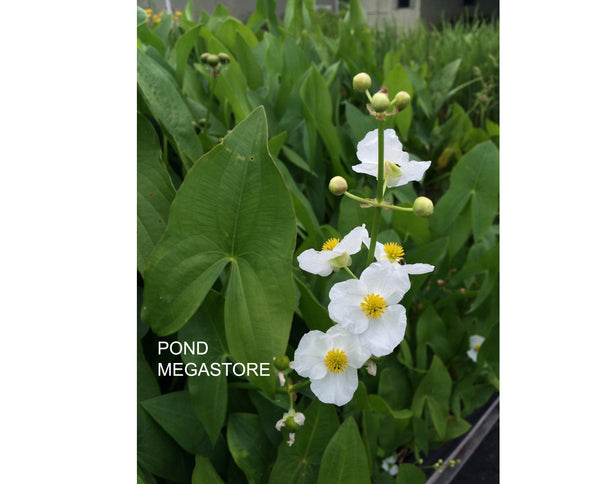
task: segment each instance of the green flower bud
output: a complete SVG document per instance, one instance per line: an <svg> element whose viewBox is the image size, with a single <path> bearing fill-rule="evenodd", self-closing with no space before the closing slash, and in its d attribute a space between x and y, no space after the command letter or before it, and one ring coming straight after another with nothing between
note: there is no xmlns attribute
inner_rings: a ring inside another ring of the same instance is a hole
<svg viewBox="0 0 600 484"><path fill-rule="evenodd" d="M202 63L207 63L207 60L211 53L205 52L201 55L200 59Z"/></svg>
<svg viewBox="0 0 600 484"><path fill-rule="evenodd" d="M277 369L281 371L283 371L289 368L289 364L290 362L289 358L285 355L283 355L275 358L274 364Z"/></svg>
<svg viewBox="0 0 600 484"><path fill-rule="evenodd" d="M290 432L295 432L299 430L300 426L296 421L295 421L293 416L288 416L285 421L285 428Z"/></svg>
<svg viewBox="0 0 600 484"><path fill-rule="evenodd" d="M329 187L330 192L338 196L343 195L348 189L348 185L346 181L343 177L339 176L335 176L330 180Z"/></svg>
<svg viewBox="0 0 600 484"><path fill-rule="evenodd" d="M426 197L421 196L416 199L413 204L413 211L416 216L421 217L428 217L432 214L434 210L434 206L432 201Z"/></svg>
<svg viewBox="0 0 600 484"><path fill-rule="evenodd" d="M410 100L411 100L410 96L407 92L403 91L399 91L396 95L394 100L396 108L400 111L404 109L410 104Z"/></svg>
<svg viewBox="0 0 600 484"><path fill-rule="evenodd" d="M218 56L220 62L224 64L228 64L230 61L230 57L225 53L219 53Z"/></svg>
<svg viewBox="0 0 600 484"><path fill-rule="evenodd" d="M366 73L360 73L353 77L353 89L359 92L364 92L370 88L372 83L370 76Z"/></svg>
<svg viewBox="0 0 600 484"><path fill-rule="evenodd" d="M206 59L206 63L213 67L217 66L219 63L219 58L217 55L213 54L209 54Z"/></svg>
<svg viewBox="0 0 600 484"><path fill-rule="evenodd" d="M377 113L384 113L390 106L390 101L387 95L383 93L379 92L373 95L371 105L373 109Z"/></svg>

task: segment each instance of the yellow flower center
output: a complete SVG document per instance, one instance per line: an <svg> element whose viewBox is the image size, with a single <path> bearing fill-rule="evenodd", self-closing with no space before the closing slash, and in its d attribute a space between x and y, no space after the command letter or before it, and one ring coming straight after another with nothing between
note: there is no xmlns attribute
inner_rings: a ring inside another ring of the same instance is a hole
<svg viewBox="0 0 600 484"><path fill-rule="evenodd" d="M336 349L331 349L327 354L324 360L327 368L329 372L334 373L338 373L343 372L348 365L348 359L344 351Z"/></svg>
<svg viewBox="0 0 600 484"><path fill-rule="evenodd" d="M394 242L389 242L384 244L385 257L391 261L391 262L395 262L399 259L403 258L405 253L403 247Z"/></svg>
<svg viewBox="0 0 600 484"><path fill-rule="evenodd" d="M480 344L476 344L474 347L475 352L476 351L480 351L479 350L481 346Z"/></svg>
<svg viewBox="0 0 600 484"><path fill-rule="evenodd" d="M340 241L338 238L330 238L324 243L321 250L325 251L326 250L333 250L333 248L335 248Z"/></svg>
<svg viewBox="0 0 600 484"><path fill-rule="evenodd" d="M367 295L361 303L362 311L370 318L379 318L383 314L385 309L387 306L386 302L381 296L377 294L372 293Z"/></svg>

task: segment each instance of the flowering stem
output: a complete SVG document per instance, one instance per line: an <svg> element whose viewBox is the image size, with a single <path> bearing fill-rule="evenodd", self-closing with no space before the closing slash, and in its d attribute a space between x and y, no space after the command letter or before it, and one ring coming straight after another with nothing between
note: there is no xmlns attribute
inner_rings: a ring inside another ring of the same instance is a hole
<svg viewBox="0 0 600 484"><path fill-rule="evenodd" d="M378 235L381 213L381 209L383 200L384 186L385 182L384 177L384 119L378 119L378 166L377 189L377 195L376 199L377 203L376 213L374 214L374 218L371 230L371 237L368 255L367 258L367 267L373 261L377 235Z"/></svg>
<svg viewBox="0 0 600 484"><path fill-rule="evenodd" d="M408 207L397 206L382 202L383 203L378 203L376 200L359 197L349 192L344 192L344 196L359 202L365 205L369 205L376 208L383 208L391 210L405 211L412 212L414 208Z"/></svg>
<svg viewBox="0 0 600 484"><path fill-rule="evenodd" d="M345 269L354 279L358 279L354 273L346 266L344 266L343 269Z"/></svg>
<svg viewBox="0 0 600 484"><path fill-rule="evenodd" d="M307 381L300 382L294 385L288 386L287 390L289 394L296 393L300 390L306 388L311 384L310 380L305 380Z"/></svg>

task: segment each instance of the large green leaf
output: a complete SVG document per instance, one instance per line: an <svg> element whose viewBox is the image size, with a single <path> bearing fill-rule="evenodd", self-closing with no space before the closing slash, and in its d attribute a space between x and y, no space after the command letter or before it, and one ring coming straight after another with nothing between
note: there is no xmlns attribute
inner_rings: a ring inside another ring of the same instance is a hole
<svg viewBox="0 0 600 484"><path fill-rule="evenodd" d="M229 266L228 283L225 292L225 327L228 347L232 356L239 362L270 362L273 356L285 353L295 303L291 261L296 232L294 215L290 195L267 149L267 126L264 109L258 108L224 138L223 142L200 159L188 173L172 205L166 233L155 249L146 267L142 320L150 324L156 335L167 335L179 330L195 312L218 277Z"/></svg>
<svg viewBox="0 0 600 484"><path fill-rule="evenodd" d="M223 481L213 467L209 459L205 457L197 455L195 461L195 465L192 477L192 484L223 484Z"/></svg>
<svg viewBox="0 0 600 484"><path fill-rule="evenodd" d="M141 402L143 408L187 451L194 454L206 455L210 455L212 450L212 446L207 435L193 411L190 400L190 394L186 391L170 392Z"/></svg>
<svg viewBox="0 0 600 484"><path fill-rule="evenodd" d="M150 122L143 115L138 115L137 122L137 229L137 264L139 272L142 273L147 259L165 230L168 218L169 207L176 194L165 166L161 159L161 151L159 141L155 131Z"/></svg>
<svg viewBox="0 0 600 484"><path fill-rule="evenodd" d="M305 423L295 435L295 443L290 447L284 440L279 446L277 458L270 477L269 484L278 484L284 482L290 484L312 484L316 481L322 456L328 443L338 428L338 419L334 407L315 400L305 414Z"/></svg>
<svg viewBox="0 0 600 484"><path fill-rule="evenodd" d="M229 419L227 429L227 440L230 451L236 463L245 474L249 484L264 484L268 479L268 474L269 466L274 457L274 449L266 436L262 430L258 415L245 413L233 413Z"/></svg>
<svg viewBox="0 0 600 484"><path fill-rule="evenodd" d="M194 130L192 123L194 121L185 103L174 79L152 59L138 48L137 61L137 81L147 105L157 120L165 130L170 139L179 152L185 169L189 169L203 152L202 146Z"/></svg>
<svg viewBox="0 0 600 484"><path fill-rule="evenodd" d="M493 222L498 210L499 176L499 153L497 148L490 140L476 146L461 158L452 171L450 179L450 187L437 204L434 213L430 219L430 227L437 233L445 233L468 202L470 202L473 234L476 241L483 237Z"/></svg>
<svg viewBox="0 0 600 484"><path fill-rule="evenodd" d="M424 484L427 478L423 471L414 465L406 463L400 465L398 469L398 473L396 477L396 484Z"/></svg>
<svg viewBox="0 0 600 484"><path fill-rule="evenodd" d="M225 352L216 329L218 325L223 326L223 301L213 291L209 293L198 311L184 327L178 332L178 339L182 344L186 342L192 344L197 341L204 341L208 347L205 355L182 354L182 359L185 364L193 363L198 372L197 376L188 377L188 383L191 405L214 445L219 435L225 420L227 405L227 378L223 370L216 376L212 370L212 364L215 363L219 365L226 360ZM213 374L207 374L204 369Z"/></svg>
<svg viewBox="0 0 600 484"><path fill-rule="evenodd" d="M300 94L304 107L304 116L308 126L314 127L319 134L331 158L335 174L342 176L347 176L345 171L339 160L340 150L338 138L332 120L332 107L331 98L324 79L314 67L310 67L310 73L300 88Z"/></svg>
<svg viewBox="0 0 600 484"><path fill-rule="evenodd" d="M370 482L368 462L364 446L356 423L351 416L342 424L325 449L321 463L317 484L331 484L335 483L354 484L364 484Z"/></svg>
<svg viewBox="0 0 600 484"><path fill-rule="evenodd" d="M432 363L427 373L423 378L415 391L411 408L416 416L420 416L426 399L431 399L447 412L449 405L449 401L452 385L452 380L448 372L443 363L437 355L434 355Z"/></svg>

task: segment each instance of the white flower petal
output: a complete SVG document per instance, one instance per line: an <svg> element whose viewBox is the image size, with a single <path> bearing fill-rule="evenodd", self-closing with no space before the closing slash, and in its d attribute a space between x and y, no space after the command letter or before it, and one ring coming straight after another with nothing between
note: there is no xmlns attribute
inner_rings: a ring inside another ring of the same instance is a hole
<svg viewBox="0 0 600 484"><path fill-rule="evenodd" d="M378 130L376 129L367 133L363 139L357 145L357 158L363 163L369 163L377 165L378 157ZM384 134L385 137L385 131Z"/></svg>
<svg viewBox="0 0 600 484"><path fill-rule="evenodd" d="M387 308L384 314L379 318L373 320L366 331L359 335L360 343L372 353L376 357L383 356L391 353L394 349L403 339L407 323L405 307L399 305L394 305Z"/></svg>
<svg viewBox="0 0 600 484"><path fill-rule="evenodd" d="M357 369L363 366L365 362L369 359L371 355L370 351L361 345L358 336L348 331L340 325L335 325L327 331L327 335L331 335L334 348L342 349L345 353L348 359L348 366Z"/></svg>
<svg viewBox="0 0 600 484"><path fill-rule="evenodd" d="M364 240L368 238L368 232L364 224L363 225L355 228L348 233L339 243L335 248L336 251L344 252L350 255L354 254L360 251Z"/></svg>
<svg viewBox="0 0 600 484"><path fill-rule="evenodd" d="M378 163L376 162L374 163L362 163L355 165L351 166L353 170L358 173L362 173L370 175L376 177L378 176Z"/></svg>
<svg viewBox="0 0 600 484"><path fill-rule="evenodd" d="M422 274L432 272L435 268L435 266L429 264L421 263L416 263L414 264L406 264L400 267L404 269L408 274Z"/></svg>
<svg viewBox="0 0 600 484"><path fill-rule="evenodd" d="M484 342L485 338L479 335L471 335L469 341L471 349L472 347L473 349L476 345L480 345Z"/></svg>
<svg viewBox="0 0 600 484"><path fill-rule="evenodd" d="M314 394L324 403L330 403L341 406L349 402L352 398L358 386L358 378L356 370L348 367L345 371L338 373L332 373L328 372L324 378L317 380L312 380L310 387Z"/></svg>
<svg viewBox="0 0 600 484"><path fill-rule="evenodd" d="M331 254L325 254L314 249L308 249L300 254L297 259L300 267L304 271L322 276L327 276L333 272L333 269L329 261Z"/></svg>
<svg viewBox="0 0 600 484"><path fill-rule="evenodd" d="M471 349L467 351L467 354L471 360L472 359L475 363L477 360L477 356L478 352L473 349Z"/></svg>
<svg viewBox="0 0 600 484"><path fill-rule="evenodd" d="M367 287L367 292L378 294L386 300L387 306L398 303L410 288L410 281L406 272L398 269L401 264L391 263L383 261L383 262L372 263L361 275L361 279Z"/></svg>
<svg viewBox="0 0 600 484"><path fill-rule="evenodd" d="M329 294L330 300L328 307L329 316L335 322L343 326L349 331L353 333L359 333L365 330L368 323L367 319L361 309L360 303L364 298L367 293L364 283L359 280L352 279L334 284Z"/></svg>
<svg viewBox="0 0 600 484"><path fill-rule="evenodd" d="M388 186L392 187L404 185L412 181L421 181L425 172L431 165L431 161L406 161L400 164L401 175L400 178L395 180L394 183L388 182Z"/></svg>
<svg viewBox="0 0 600 484"><path fill-rule="evenodd" d="M397 162L398 157L403 156L403 146L398 137L394 129L384 129L384 158L392 162ZM377 130L374 130L374 131L377 136Z"/></svg>
<svg viewBox="0 0 600 484"><path fill-rule="evenodd" d="M294 355L294 369L299 375L313 379L323 378L328 371L325 365L324 358L329 350L329 340L322 331L313 330L302 336Z"/></svg>

